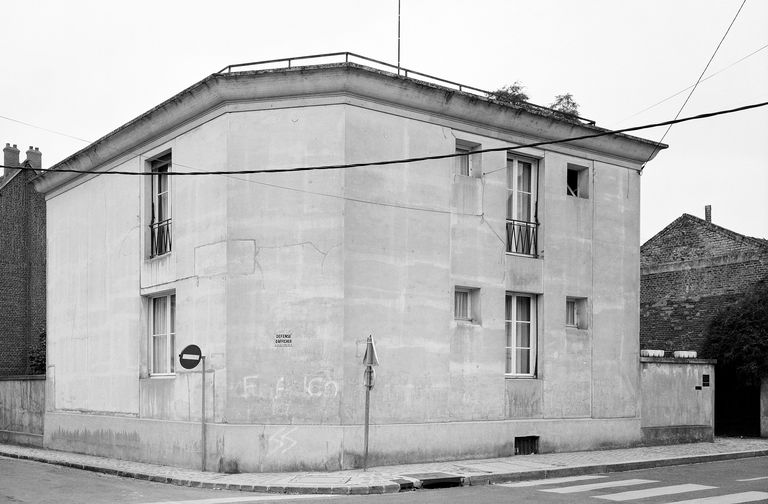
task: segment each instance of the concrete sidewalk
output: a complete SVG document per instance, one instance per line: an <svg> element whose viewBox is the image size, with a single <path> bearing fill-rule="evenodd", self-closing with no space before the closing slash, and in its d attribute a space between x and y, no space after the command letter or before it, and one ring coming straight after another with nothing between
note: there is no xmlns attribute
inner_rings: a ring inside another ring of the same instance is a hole
<svg viewBox="0 0 768 504"><path fill-rule="evenodd" d="M768 439L717 438L715 442L581 452L543 454L479 460L470 460L374 467L367 471L351 470L331 472L260 473L226 474L207 472L56 451L0 444L0 456L43 462L121 476L193 487L260 492L308 494L369 494L392 493L408 488L425 486L442 481L447 484L482 485L493 483L610 472L750 457L768 456Z"/></svg>

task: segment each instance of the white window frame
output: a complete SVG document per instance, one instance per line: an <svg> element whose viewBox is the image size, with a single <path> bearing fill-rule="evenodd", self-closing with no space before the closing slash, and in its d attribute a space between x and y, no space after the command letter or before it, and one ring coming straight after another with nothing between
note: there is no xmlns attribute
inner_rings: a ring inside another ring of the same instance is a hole
<svg viewBox="0 0 768 504"><path fill-rule="evenodd" d="M471 321L472 308L471 304L472 300L470 289L458 287L454 289L454 319L460 321ZM465 296L465 313L459 313L459 296Z"/></svg>
<svg viewBox="0 0 768 504"><path fill-rule="evenodd" d="M508 155L507 162L507 220L513 220L534 223L536 222L538 167L538 160L531 158ZM531 165L531 175L530 179L531 185L530 191L524 191L519 188L519 177L520 163L527 163ZM530 220L525 220L520 217L518 209L518 200L523 193L530 194L529 210ZM512 198L512 207L510 213L509 200L510 195ZM511 170L512 175L508 174Z"/></svg>
<svg viewBox="0 0 768 504"><path fill-rule="evenodd" d="M586 199L589 199L589 181L590 171L589 167L568 163L566 170L566 195L570 197ZM572 172L576 174L576 191L573 191L568 183L568 175Z"/></svg>
<svg viewBox="0 0 768 504"><path fill-rule="evenodd" d="M471 173L471 148L457 144L455 148L455 152L457 155L455 158L455 169L454 173L457 175L470 177Z"/></svg>
<svg viewBox="0 0 768 504"><path fill-rule="evenodd" d="M538 332L537 325L537 296L533 294L506 292L505 301L505 376L510 377L535 378L537 370L537 339ZM517 297L524 297L530 299L529 312L529 321L518 320L517 307ZM530 337L529 346L517 346L517 327L518 323L528 324ZM517 367L517 350L529 350L528 366L529 372L518 372ZM511 310L507 310L507 302L511 302Z"/></svg>
<svg viewBox="0 0 768 504"><path fill-rule="evenodd" d="M577 329L584 330L589 328L590 316L590 307L588 298L584 297L566 296L565 319L565 327L568 329ZM569 305L572 304L574 312L574 320L569 322Z"/></svg>
<svg viewBox="0 0 768 504"><path fill-rule="evenodd" d="M152 249L152 240L158 240L164 243L167 237L167 246L162 247L162 252L155 254L155 250L150 250L150 257L159 257L172 252L172 213L171 188L172 178L169 174L172 168L172 152L167 152L148 161L148 169L152 174L150 178L151 205L150 210L150 249ZM163 181L165 190L161 190L161 180Z"/></svg>
<svg viewBox="0 0 768 504"><path fill-rule="evenodd" d="M455 145L455 153L464 155L454 157L454 175L458 175L464 177L480 178L482 175L481 155L473 152L481 149L481 144L464 140L457 139Z"/></svg>
<svg viewBox="0 0 768 504"><path fill-rule="evenodd" d="M150 161L150 171L154 174L151 176L152 182L152 201L154 217L158 222L171 219L171 176L167 173L171 171L172 162L171 153L168 153ZM161 197L165 195L165 212L164 219L160 219L159 215L161 207ZM165 179L165 191L160 191L160 181L161 177ZM166 171L158 171L164 169Z"/></svg>
<svg viewBox="0 0 768 504"><path fill-rule="evenodd" d="M579 328L579 304L577 299L573 298L566 298L566 312L565 325L568 327Z"/></svg>
<svg viewBox="0 0 768 504"><path fill-rule="evenodd" d="M150 376L171 376L175 375L175 314L176 310L175 301L176 300L175 291L167 294L154 296L148 298L148 311L149 315L148 320L149 327L148 328L148 367ZM154 356L155 339L165 338L164 342L165 350L169 360L162 369L155 369L155 354ZM161 299L165 299L165 322L164 327L155 328L155 304Z"/></svg>

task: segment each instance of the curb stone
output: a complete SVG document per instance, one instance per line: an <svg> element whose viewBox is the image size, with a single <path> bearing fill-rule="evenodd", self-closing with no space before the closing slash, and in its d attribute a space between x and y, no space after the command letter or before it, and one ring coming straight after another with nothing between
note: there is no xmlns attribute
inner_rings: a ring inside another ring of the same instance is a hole
<svg viewBox="0 0 768 504"><path fill-rule="evenodd" d="M489 484L545 479L556 477L575 476L588 474L621 472L652 468L740 459L768 456L768 450L757 450L753 451L724 453L718 454L700 455L663 459L607 464L589 465L530 471L506 473L497 473L488 475L468 476L469 485L478 486Z"/></svg>
<svg viewBox="0 0 768 504"><path fill-rule="evenodd" d="M378 474L379 480L368 484L351 482L346 485L332 484L327 486L294 484L261 484L211 481L211 477L198 477L182 472L183 476L171 476L167 467L160 466L153 472L153 464L142 470L130 470L124 465L105 458L105 465L90 461L66 460L68 454L64 452L52 452L53 456L47 457L34 453L19 453L19 448L6 451L0 443L0 456L16 459L45 463L134 479L195 488L216 489L246 492L256 492L278 494L364 495L373 494L386 494L422 488L422 481L395 474ZM461 475L461 486L480 486L501 483L600 473L620 472L652 468L768 456L768 448L754 445L754 449L748 450L678 456L658 454L656 459L598 463L516 471L476 474ZM467 466L466 470L471 472L472 468Z"/></svg>

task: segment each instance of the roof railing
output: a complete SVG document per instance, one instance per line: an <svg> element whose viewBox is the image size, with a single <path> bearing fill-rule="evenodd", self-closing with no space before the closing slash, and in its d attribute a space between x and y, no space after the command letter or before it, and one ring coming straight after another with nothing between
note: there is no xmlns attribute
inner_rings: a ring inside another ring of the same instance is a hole
<svg viewBox="0 0 768 504"><path fill-rule="evenodd" d="M343 57L343 63L356 63L352 60L360 60L370 65L372 63L383 67L386 72L394 69L396 74L409 78L427 79L427 82L455 88L462 92L467 92L488 99L495 93L489 91L434 76L350 52L327 53L242 63L228 65L215 73L220 74L229 74L234 71L248 71L243 68L257 66L262 67L273 65L272 69L285 68L289 69L318 63L310 63L305 60L315 60L325 58L336 58ZM576 119L591 125L595 125L595 121L572 114L563 113L544 106L538 105L528 102L522 102L525 106L562 117Z"/></svg>

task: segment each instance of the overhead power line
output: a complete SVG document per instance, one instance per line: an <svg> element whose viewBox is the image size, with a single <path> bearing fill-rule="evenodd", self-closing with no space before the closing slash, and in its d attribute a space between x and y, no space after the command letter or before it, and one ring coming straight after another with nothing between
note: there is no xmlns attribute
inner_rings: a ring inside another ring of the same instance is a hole
<svg viewBox="0 0 768 504"><path fill-rule="evenodd" d="M743 1L732 20L722 37L714 51L703 70L696 81L693 87L678 111L675 117L675 121L682 112L684 108L700 83L702 78L709 67L714 58L740 13L746 2L746 0ZM669 132L674 123L670 123L658 143L661 144ZM658 144L657 146L648 158L643 164L641 171L644 167L656 153L658 149Z"/></svg>
<svg viewBox="0 0 768 504"><path fill-rule="evenodd" d="M619 121L615 124L620 124L672 99L694 87L694 85L691 85L653 104L648 106L641 110ZM741 62L768 48L768 44L766 44L744 56L725 67L701 79L700 82L704 82L726 71Z"/></svg>
<svg viewBox="0 0 768 504"><path fill-rule="evenodd" d="M455 153L388 160L343 164L292 167L282 168L208 171L169 171L164 173L175 176L224 175L234 175L268 173L279 173L352 168L411 163L452 158L486 153L516 150L570 142L636 131L697 120L759 108L768 105L768 101L733 108L700 114L693 116L637 126L560 139L537 142L521 145L476 150L468 153ZM147 176L155 173L140 171L120 171L116 170L96 171L59 168L49 172L110 175ZM17 167L0 165L0 167L14 169L42 171L37 169L28 167Z"/></svg>
<svg viewBox="0 0 768 504"><path fill-rule="evenodd" d="M92 141L88 140L65 133L50 129L39 126L12 118L5 116L0 115L0 118L38 129L59 135L71 138L80 141L87 143L92 143Z"/></svg>

